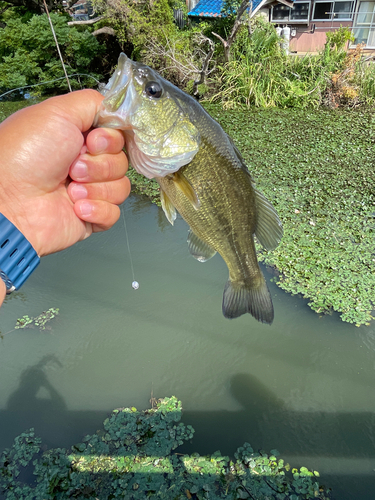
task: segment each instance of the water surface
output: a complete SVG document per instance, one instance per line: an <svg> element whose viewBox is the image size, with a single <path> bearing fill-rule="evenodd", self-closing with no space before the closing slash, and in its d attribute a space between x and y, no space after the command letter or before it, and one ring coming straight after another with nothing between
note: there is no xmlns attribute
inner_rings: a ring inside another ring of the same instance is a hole
<svg viewBox="0 0 375 500"><path fill-rule="evenodd" d="M222 290L227 279L227 267L218 255L203 265L190 256L186 246L187 225L179 218L173 228L166 220L160 208L133 194L122 207L126 218L136 278L141 286L136 291L131 288L132 276L122 219L111 231L97 235L61 253L44 258L38 269L18 294L8 300L1 310L0 327L2 334L12 329L17 319L25 314L33 317L53 306L61 309L51 331L18 330L4 336L0 346L0 449L10 445L17 434L33 426L48 446L69 446L80 441L83 435L95 431L113 408L127 406L147 408L152 393L156 398L175 395L183 402L185 422L197 430L193 442L184 446L186 452L212 453L218 449L229 455L246 441L267 451L276 447L292 466L304 465L320 472L323 483L334 488L336 500L372 499L375 485L375 326L357 328L340 321L337 315L321 317L310 310L303 299L288 295L269 282L275 308L275 320L272 326L262 325L249 315L230 321L221 315ZM273 276L265 270L267 281Z"/></svg>

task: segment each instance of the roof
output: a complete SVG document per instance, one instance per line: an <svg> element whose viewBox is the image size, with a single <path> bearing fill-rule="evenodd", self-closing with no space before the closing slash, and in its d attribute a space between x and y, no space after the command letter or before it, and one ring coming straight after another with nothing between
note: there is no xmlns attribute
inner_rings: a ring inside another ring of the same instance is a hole
<svg viewBox="0 0 375 500"><path fill-rule="evenodd" d="M196 6L188 13L188 16L203 17L222 17L221 9L222 9L223 0L200 0ZM265 3L265 0L253 0L253 4L252 8L254 13L259 10L260 4Z"/></svg>

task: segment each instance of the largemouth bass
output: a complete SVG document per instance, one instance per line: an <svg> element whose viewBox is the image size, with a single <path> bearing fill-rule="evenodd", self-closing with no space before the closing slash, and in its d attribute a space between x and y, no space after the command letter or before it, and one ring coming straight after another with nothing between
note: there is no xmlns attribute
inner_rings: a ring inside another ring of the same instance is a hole
<svg viewBox="0 0 375 500"><path fill-rule="evenodd" d="M253 236L268 250L274 249L282 238L282 225L273 206L254 186L251 176L240 153L231 139L197 101L160 76L156 71L121 54L117 69L103 90L104 98L96 120L96 126L110 127L123 130L130 162L137 171L149 178L155 178L160 185L162 206L169 221L173 224L177 210L189 225L188 246L191 253L198 261L205 262L218 252L226 263L229 270L229 278L224 289L222 309L225 318L235 318L249 312L259 321L271 324L274 317L273 305L267 285L257 260Z"/></svg>

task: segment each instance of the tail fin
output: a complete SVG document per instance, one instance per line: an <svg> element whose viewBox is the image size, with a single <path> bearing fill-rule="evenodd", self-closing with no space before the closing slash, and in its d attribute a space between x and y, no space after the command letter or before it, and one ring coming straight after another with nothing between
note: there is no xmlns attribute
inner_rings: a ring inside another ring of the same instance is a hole
<svg viewBox="0 0 375 500"><path fill-rule="evenodd" d="M249 288L238 286L229 279L224 288L222 308L224 317L231 319L238 317L246 313L250 313L255 318L259 321L264 323L271 324L274 318L274 311L271 297L265 280L256 288Z"/></svg>

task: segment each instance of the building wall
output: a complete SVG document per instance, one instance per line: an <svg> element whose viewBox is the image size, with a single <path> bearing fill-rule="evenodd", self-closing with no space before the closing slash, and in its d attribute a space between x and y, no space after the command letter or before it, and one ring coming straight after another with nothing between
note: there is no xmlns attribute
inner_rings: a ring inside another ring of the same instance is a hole
<svg viewBox="0 0 375 500"><path fill-rule="evenodd" d="M264 18L264 20L268 21L269 19L269 12L270 12L269 8L266 7L264 8L259 9L257 13L256 12L256 16L259 16Z"/></svg>
<svg viewBox="0 0 375 500"><path fill-rule="evenodd" d="M296 36L291 36L290 43L290 52L317 52L323 49L326 41L326 32L336 30L341 26L352 26L352 21L332 22L319 22L315 21L314 23L310 22L309 25L298 25L288 24L291 28L296 30ZM313 24L315 24L315 30L313 33Z"/></svg>

